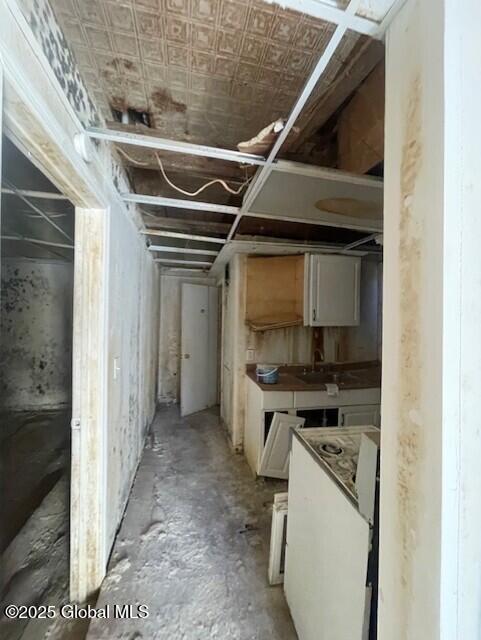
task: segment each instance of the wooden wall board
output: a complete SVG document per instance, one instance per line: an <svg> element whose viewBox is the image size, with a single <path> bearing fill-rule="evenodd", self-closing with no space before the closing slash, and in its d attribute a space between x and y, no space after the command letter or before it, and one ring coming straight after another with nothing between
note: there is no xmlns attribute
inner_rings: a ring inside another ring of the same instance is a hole
<svg viewBox="0 0 481 640"><path fill-rule="evenodd" d="M385 77L384 62L380 62L356 92L350 102L340 116L338 134L338 168L347 171L360 174L365 173L384 160L384 129Z"/></svg>
<svg viewBox="0 0 481 640"><path fill-rule="evenodd" d="M252 256L247 259L246 280L246 321L254 330L290 326L303 323L304 273L304 255L293 255L291 256L276 256L262 257Z"/></svg>

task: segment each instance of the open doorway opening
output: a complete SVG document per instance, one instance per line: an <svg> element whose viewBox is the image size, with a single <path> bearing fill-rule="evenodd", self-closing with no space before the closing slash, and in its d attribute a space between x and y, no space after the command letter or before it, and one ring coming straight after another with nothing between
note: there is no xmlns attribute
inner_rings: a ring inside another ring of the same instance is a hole
<svg viewBox="0 0 481 640"><path fill-rule="evenodd" d="M2 563L0 593L2 602L30 605L59 605L68 599L70 482L70 430L72 395L72 315L74 264L74 207L37 168L29 157L4 135L2 141L1 293L0 392L0 490L2 497L0 540ZM34 631L27 628L34 624L36 637L44 637L40 621L19 620L1 622L3 638L19 638ZM52 625L52 620L44 620L45 627Z"/></svg>

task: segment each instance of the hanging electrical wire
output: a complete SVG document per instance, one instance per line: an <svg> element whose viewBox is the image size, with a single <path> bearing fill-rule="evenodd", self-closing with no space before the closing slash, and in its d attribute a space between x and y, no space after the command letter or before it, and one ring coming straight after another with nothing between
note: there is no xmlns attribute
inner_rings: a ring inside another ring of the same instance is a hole
<svg viewBox="0 0 481 640"><path fill-rule="evenodd" d="M242 183L238 189L234 189L228 185L228 184L225 180L218 178L212 180L208 182L195 191L191 192L183 189L172 182L167 175L164 169L163 164L157 152L154 152L162 175L164 179L169 185L172 188L178 192L191 197L195 197L209 187L215 184L220 184L225 190L234 195L240 194L243 189L251 182L252 178L249 178ZM138 166L148 166L151 164L147 162L142 162L132 158L129 154L119 147L117 147L118 151L129 161Z"/></svg>

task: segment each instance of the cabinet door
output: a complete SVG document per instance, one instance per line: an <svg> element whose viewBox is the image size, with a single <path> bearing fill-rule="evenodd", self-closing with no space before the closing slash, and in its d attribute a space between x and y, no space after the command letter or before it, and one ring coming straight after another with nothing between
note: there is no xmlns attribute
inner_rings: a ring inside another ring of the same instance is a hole
<svg viewBox="0 0 481 640"><path fill-rule="evenodd" d="M291 437L290 430L304 425L306 419L280 413L275 413L266 441L259 468L259 475L282 479L288 479L289 459Z"/></svg>
<svg viewBox="0 0 481 640"><path fill-rule="evenodd" d="M359 324L360 308L360 275L361 263L360 258L348 256L318 255L311 255L309 272L310 278L310 326L354 326Z"/></svg>
<svg viewBox="0 0 481 640"><path fill-rule="evenodd" d="M361 405L357 406L339 407L339 426L349 426L368 425L379 426L380 422L380 412L379 405Z"/></svg>

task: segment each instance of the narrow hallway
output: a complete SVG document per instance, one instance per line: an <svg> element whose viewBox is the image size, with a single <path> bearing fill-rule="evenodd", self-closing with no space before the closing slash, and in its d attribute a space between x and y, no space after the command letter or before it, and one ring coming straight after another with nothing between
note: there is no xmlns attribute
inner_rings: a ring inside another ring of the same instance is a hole
<svg viewBox="0 0 481 640"><path fill-rule="evenodd" d="M158 410L138 471L124 519L115 544L107 576L103 583L97 607L116 604L148 605L148 619L116 620L92 620L88 636L89 640L105 639L226 640L294 640L296 636L281 587L271 587L267 584L271 506L274 493L286 489L282 481L254 481L244 458L231 452L215 411L210 410L181 419L177 407L171 406Z"/></svg>

